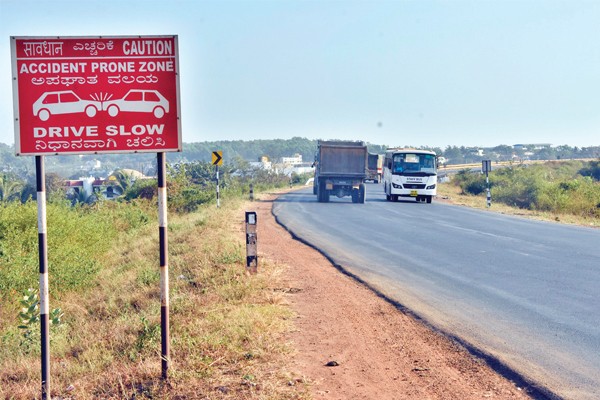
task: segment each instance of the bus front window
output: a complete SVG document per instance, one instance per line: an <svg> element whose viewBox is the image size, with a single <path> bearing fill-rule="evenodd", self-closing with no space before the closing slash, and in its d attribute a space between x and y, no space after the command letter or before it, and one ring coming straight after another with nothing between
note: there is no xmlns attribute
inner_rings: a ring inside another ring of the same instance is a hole
<svg viewBox="0 0 600 400"><path fill-rule="evenodd" d="M404 175L405 174L424 174L426 175L435 174L436 170L435 163L435 156L424 154L415 154L408 153L404 154L398 154L393 157L393 168L392 173Z"/></svg>

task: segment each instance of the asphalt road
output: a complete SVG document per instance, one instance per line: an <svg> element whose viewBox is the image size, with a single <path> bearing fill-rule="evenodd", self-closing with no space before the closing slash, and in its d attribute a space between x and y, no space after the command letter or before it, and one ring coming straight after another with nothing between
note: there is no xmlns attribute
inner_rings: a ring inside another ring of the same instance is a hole
<svg viewBox="0 0 600 400"><path fill-rule="evenodd" d="M395 203L385 201L381 185L367 184L367 203L354 205L349 198L331 197L331 203L318 203L310 188L280 196L272 209L279 222L301 239L319 249L337 264L444 332L483 352L542 388L567 399L600 399L600 230L535 221L435 202L431 204L417 203L409 199Z"/></svg>

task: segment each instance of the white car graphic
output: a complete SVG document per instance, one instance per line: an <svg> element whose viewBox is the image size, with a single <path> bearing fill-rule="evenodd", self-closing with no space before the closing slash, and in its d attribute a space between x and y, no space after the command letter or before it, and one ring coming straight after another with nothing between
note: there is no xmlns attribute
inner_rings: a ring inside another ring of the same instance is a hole
<svg viewBox="0 0 600 400"><path fill-rule="evenodd" d="M103 102L103 109L106 110L111 117L115 117L121 112L140 112L153 113L156 118L162 118L165 114L169 112L169 103L167 99L156 90L140 90L132 89L121 99L111 100Z"/></svg>
<svg viewBox="0 0 600 400"><path fill-rule="evenodd" d="M33 103L33 113L43 121L47 121L51 115L62 114L81 113L85 112L90 117L94 117L99 110L102 110L102 103L98 101L88 100L84 100L79 97L72 91L56 91L54 92L45 92L37 101Z"/></svg>

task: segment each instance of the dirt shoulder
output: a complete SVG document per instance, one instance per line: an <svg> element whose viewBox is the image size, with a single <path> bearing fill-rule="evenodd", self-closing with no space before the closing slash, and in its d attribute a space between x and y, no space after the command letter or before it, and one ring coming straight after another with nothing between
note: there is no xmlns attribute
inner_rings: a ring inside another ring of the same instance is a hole
<svg viewBox="0 0 600 400"><path fill-rule="evenodd" d="M277 223L271 213L272 202L276 196L270 195L255 203L258 219L259 256L286 266L284 275L286 296L292 309L296 313L295 330L289 334L289 339L296 351L288 366L290 374L309 384L314 399L477 399L486 398L509 399L530 399L525 391L496 373L483 361L469 354L465 349L427 327L413 317L402 312L367 288L339 271L320 253L291 237L289 233Z"/></svg>

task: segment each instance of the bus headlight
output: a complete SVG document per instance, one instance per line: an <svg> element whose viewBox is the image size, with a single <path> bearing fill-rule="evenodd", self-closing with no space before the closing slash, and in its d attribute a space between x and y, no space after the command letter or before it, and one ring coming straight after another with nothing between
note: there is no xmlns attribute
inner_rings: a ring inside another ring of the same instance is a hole
<svg viewBox="0 0 600 400"><path fill-rule="evenodd" d="M436 188L436 184L432 184L434 185L427 186L426 189L427 190L431 190Z"/></svg>
<svg viewBox="0 0 600 400"><path fill-rule="evenodd" d="M402 185L400 184L398 184L392 183L393 188L398 189L403 189Z"/></svg>

